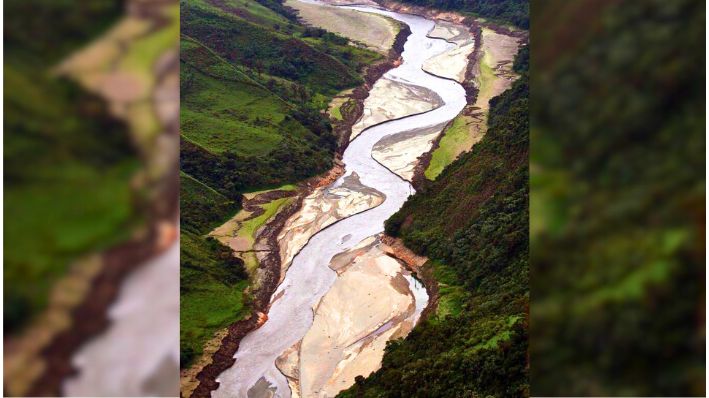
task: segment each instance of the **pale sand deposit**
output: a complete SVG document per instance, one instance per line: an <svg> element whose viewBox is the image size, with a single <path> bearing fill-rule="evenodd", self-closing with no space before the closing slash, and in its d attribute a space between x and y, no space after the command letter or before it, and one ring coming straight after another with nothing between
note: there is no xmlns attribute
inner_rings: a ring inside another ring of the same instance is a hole
<svg viewBox="0 0 709 398"><path fill-rule="evenodd" d="M351 141L355 138L365 129L383 122L429 111L439 107L444 104L440 97L434 92L424 87L398 82L385 77L378 80L371 89L370 94L364 101L364 109L362 117L358 120L352 128Z"/></svg>
<svg viewBox="0 0 709 398"><path fill-rule="evenodd" d="M372 152L372 157L384 166L405 180L411 181L414 175L415 169L419 162L419 157L425 153L431 150L434 141L444 128L445 124L440 124L432 126L421 128L385 137L374 145Z"/></svg>
<svg viewBox="0 0 709 398"><path fill-rule="evenodd" d="M435 27L429 34L430 37L442 38L456 46L451 49L425 61L422 67L424 71L439 76L455 80L463 84L469 61L468 57L473 52L475 45L474 37L467 27L459 24L443 21L437 21Z"/></svg>
<svg viewBox="0 0 709 398"><path fill-rule="evenodd" d="M339 34L353 41L358 42L371 49L386 55L392 46L399 29L398 24L388 18L378 15L345 8L338 8L323 4L309 3L298 0L287 0L284 5L297 9L299 16L309 25L321 28L331 32Z"/></svg>
<svg viewBox="0 0 709 398"><path fill-rule="evenodd" d="M354 384L355 377L359 375L366 376L379 368L387 340L405 336L413 327L421 308L409 286L408 271L395 259L387 255L383 249L383 245L377 237L369 237L352 249L333 258L330 265L338 274L338 278L332 287L315 308L314 322L304 338L281 356L277 363L280 370L287 376L294 396L313 397L331 397Z"/></svg>
<svg viewBox="0 0 709 398"><path fill-rule="evenodd" d="M283 229L278 236L281 258L281 280L285 276L285 272L290 265L293 258L303 247L311 237L324 228L339 220L377 206L383 202L385 198L383 194L376 190L365 186L361 184L357 174L354 173L344 179L343 184L337 187L323 187L317 189L303 200L302 208L288 219Z"/></svg>
<svg viewBox="0 0 709 398"><path fill-rule="evenodd" d="M228 246L237 253L251 250L253 245L254 240L252 236L239 236L238 232L241 228L241 223L243 222L252 216L252 212L242 209L233 217L223 224L217 227L208 235L215 238L223 244Z"/></svg>

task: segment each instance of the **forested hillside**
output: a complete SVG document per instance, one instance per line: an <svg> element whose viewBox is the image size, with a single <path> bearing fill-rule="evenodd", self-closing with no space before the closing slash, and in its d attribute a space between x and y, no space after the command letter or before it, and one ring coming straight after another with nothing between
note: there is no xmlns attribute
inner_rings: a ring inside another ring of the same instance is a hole
<svg viewBox="0 0 709 398"><path fill-rule="evenodd" d="M510 24L523 29L529 29L530 24L529 13L529 0L399 0L403 3L407 3L444 10L452 10L470 13L483 18L499 23Z"/></svg>
<svg viewBox="0 0 709 398"><path fill-rule="evenodd" d="M337 139L327 118L322 113L334 95L343 90L361 84L363 67L383 57L375 52L348 45L348 40L323 30L304 26L298 22L294 12L277 0L190 0L181 2L181 160L181 312L182 366L189 364L215 330L237 320L240 314L247 313L243 290L247 283L242 261L232 258L230 250L215 240L205 238L205 234L239 211L242 193L300 181L331 168Z"/></svg>
<svg viewBox="0 0 709 398"><path fill-rule="evenodd" d="M449 397L472 396L525 396L529 395L527 352L528 320L528 127L528 75L523 69L529 61L520 59L516 64L522 76L510 90L491 100L489 128L483 140L445 169L441 175L410 198L400 210L386 222L386 234L402 238L407 247L430 258L430 264L440 288L440 300L436 313L416 327L409 336L388 345L381 369L340 395L346 397ZM520 57L528 56L528 51L522 51Z"/></svg>

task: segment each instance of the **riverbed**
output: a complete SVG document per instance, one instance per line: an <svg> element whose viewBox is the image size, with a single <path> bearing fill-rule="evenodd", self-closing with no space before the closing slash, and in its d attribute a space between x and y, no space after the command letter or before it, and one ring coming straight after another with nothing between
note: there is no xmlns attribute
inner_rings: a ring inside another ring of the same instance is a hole
<svg viewBox="0 0 709 398"><path fill-rule="evenodd" d="M382 78L435 93L438 100L433 110L373 125L365 129L352 140L343 155L345 174L323 191L323 195L340 195L344 201L355 176L358 186L365 187L384 199L372 201L372 207L322 225L285 267L286 272L282 282L274 294L267 321L241 341L234 366L221 374L216 380L221 384L212 397L328 397L351 385L357 373L365 376L378 367L386 340L404 335L413 327L428 299L423 286L414 279L401 263L383 254L378 237L384 230L384 221L397 211L414 191L410 183L373 158L373 148L388 136L415 131L427 131L454 118L466 104L465 91L459 83L424 72L421 67L426 60L451 49L453 45L441 39L427 37L435 22L418 16L402 14L365 6L347 6L346 8L383 15L407 24L412 32L404 46L401 65L387 72ZM378 297L371 295L382 294L389 288L393 293ZM377 303L388 303L389 308L381 308ZM369 294L369 302L362 298Z"/></svg>

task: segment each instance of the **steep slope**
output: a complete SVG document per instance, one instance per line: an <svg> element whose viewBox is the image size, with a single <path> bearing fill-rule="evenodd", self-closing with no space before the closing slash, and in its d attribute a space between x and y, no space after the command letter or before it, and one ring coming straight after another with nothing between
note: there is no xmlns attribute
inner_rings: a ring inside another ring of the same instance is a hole
<svg viewBox="0 0 709 398"><path fill-rule="evenodd" d="M439 301L436 313L417 326L409 336L390 345L384 358L382 368L367 379L361 378L355 386L341 395L345 397L378 397L527 396L529 390L527 373L528 243L528 76L524 73L511 89L492 100L488 131L482 141L444 170L436 180L427 184L406 202L402 209L386 222L386 233L401 238L408 248L431 258L423 272L431 272L438 282Z"/></svg>

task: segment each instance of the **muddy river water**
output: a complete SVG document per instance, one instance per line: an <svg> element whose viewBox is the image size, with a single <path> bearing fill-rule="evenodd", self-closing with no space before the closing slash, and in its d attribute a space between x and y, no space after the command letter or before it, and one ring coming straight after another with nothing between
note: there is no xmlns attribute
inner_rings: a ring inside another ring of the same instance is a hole
<svg viewBox="0 0 709 398"><path fill-rule="evenodd" d="M441 124L454 118L466 104L464 89L457 82L437 77L422 71L424 61L451 48L452 44L440 39L431 39L426 35L434 26L434 22L418 16L408 15L362 6L350 6L349 8L384 15L408 24L412 32L405 44L402 64L386 73L384 77L397 82L424 87L436 93L444 104L428 112L382 123L366 129L350 143L343 156L346 173L333 184L333 188L342 185L346 177L356 172L360 183L381 193L386 198L380 205L337 222L315 234L293 259L283 281L273 296L273 300L266 323L242 339L234 366L218 376L219 387L211 396L220 398L235 397L254 397L331 396L333 391L293 391L286 377L276 365L278 358L304 338L313 324L314 309L336 282L338 275L329 265L334 256L352 249L365 239L383 233L384 221L397 211L414 191L410 184L377 162L372 156L372 149L380 140L390 135ZM407 275L406 280L416 307L412 321L416 321L427 301L425 290L415 279Z"/></svg>

